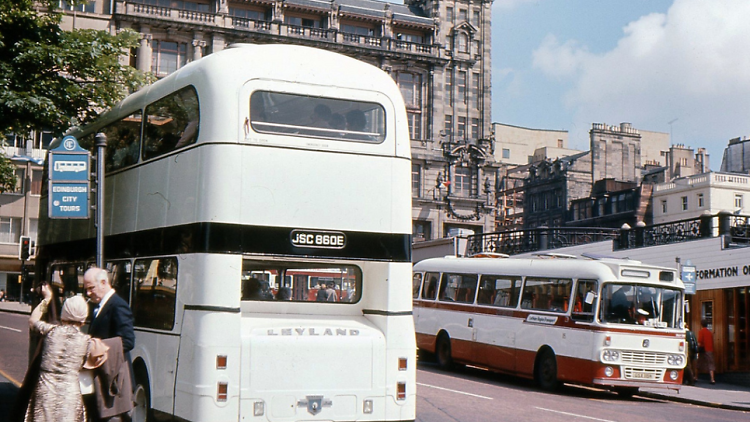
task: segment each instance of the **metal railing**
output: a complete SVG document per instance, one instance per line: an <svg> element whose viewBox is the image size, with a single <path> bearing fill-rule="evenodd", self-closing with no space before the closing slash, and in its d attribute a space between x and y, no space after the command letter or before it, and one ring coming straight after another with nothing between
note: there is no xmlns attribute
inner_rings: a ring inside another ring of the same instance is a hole
<svg viewBox="0 0 750 422"><path fill-rule="evenodd" d="M468 237L466 255L488 252L499 253L511 255L523 253L557 249L559 248L609 240L613 241L613 250L620 250L671 244L707 238L723 237L725 247L743 247L750 246L750 216L739 215L726 212L721 212L715 215L703 215L697 218L632 228L626 226L620 229L590 228L549 228L545 227L478 234Z"/></svg>
<svg viewBox="0 0 750 422"><path fill-rule="evenodd" d="M512 255L521 253L548 250L608 240L615 240L619 233L619 229L593 228L551 228L541 227L539 228L518 230L481 234L469 236L466 254L471 255L484 252L491 252Z"/></svg>

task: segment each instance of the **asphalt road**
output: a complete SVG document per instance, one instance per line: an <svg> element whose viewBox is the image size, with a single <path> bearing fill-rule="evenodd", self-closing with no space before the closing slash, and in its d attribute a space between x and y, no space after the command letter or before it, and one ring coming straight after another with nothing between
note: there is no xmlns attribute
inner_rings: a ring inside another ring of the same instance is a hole
<svg viewBox="0 0 750 422"><path fill-rule="evenodd" d="M524 421L556 422L561 421L638 422L672 421L687 422L736 422L742 420L750 421L750 413L711 408L638 397L624 398L612 393L598 389L570 386L565 386L558 392L553 393L541 392L531 381L497 374L475 368L461 368L448 372L439 370L428 358L420 360L417 376L417 422L471 422ZM28 341L27 316L0 312L0 422L4 422L17 390L15 385L21 382L25 373L28 357Z"/></svg>

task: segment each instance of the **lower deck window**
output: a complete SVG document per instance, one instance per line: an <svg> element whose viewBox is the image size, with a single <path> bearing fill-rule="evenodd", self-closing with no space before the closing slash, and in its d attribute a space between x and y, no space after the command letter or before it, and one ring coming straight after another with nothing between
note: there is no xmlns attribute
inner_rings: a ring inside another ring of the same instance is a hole
<svg viewBox="0 0 750 422"><path fill-rule="evenodd" d="M361 271L358 267L349 265L296 263L265 262L245 260L243 264L241 291L241 301L283 301L304 302L357 303L361 299L362 285L362 278Z"/></svg>

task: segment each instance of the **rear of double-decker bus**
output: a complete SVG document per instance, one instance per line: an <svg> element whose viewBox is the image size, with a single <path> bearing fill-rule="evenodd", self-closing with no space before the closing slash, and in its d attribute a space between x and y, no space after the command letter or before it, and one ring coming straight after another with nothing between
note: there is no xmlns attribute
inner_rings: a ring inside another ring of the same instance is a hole
<svg viewBox="0 0 750 422"><path fill-rule="evenodd" d="M201 103L201 136L211 136L194 163L202 178L196 192L197 218L211 228L197 242L218 253L196 254L189 268L191 292L185 292L174 406L175 415L186 420L298 421L305 420L346 421L410 421L415 419L415 345L410 294L410 168L409 139L405 109L398 87L388 75L373 66L336 54L309 48L276 45L256 46L238 46L204 57L202 67L191 70Z"/></svg>
<svg viewBox="0 0 750 422"><path fill-rule="evenodd" d="M682 381L682 375L686 362L686 349L684 325L684 286L674 269L642 265L638 261L614 261L604 262L611 268L613 276L610 280L603 280L599 293L596 333L594 337L594 358L597 362L592 383L612 388L625 394L632 394L640 387L659 387L679 389Z"/></svg>

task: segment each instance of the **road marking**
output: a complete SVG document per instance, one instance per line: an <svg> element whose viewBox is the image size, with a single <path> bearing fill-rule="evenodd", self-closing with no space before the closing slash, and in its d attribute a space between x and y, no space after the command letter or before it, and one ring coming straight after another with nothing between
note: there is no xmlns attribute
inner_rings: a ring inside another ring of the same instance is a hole
<svg viewBox="0 0 750 422"><path fill-rule="evenodd" d="M446 388L430 385L421 383L417 383L418 386L420 386L441 390L456 393L489 400L494 400L493 398L485 396L475 394Z"/></svg>
<svg viewBox="0 0 750 422"><path fill-rule="evenodd" d="M20 388L22 384L6 373L0 369L0 375L6 378L17 387Z"/></svg>
<svg viewBox="0 0 750 422"><path fill-rule="evenodd" d="M17 332L22 332L21 330L9 327L4 326L0 326L0 328L9 330Z"/></svg>
<svg viewBox="0 0 750 422"><path fill-rule="evenodd" d="M538 407L534 407L537 409L551 412L565 415L570 416L575 416L573 417L588 419L603 422L614 422L614 421L603 419L588 416L582 415L566 412L555 410Z"/></svg>

